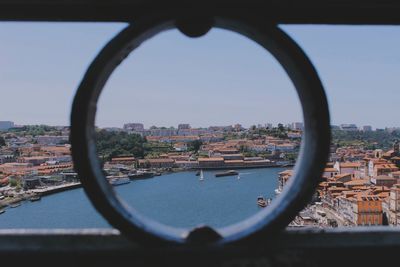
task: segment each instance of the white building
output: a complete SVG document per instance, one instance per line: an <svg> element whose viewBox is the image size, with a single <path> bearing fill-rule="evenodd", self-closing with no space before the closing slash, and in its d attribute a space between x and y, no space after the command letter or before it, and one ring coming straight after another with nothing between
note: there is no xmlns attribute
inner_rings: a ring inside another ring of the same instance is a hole
<svg viewBox="0 0 400 267"><path fill-rule="evenodd" d="M301 138L302 136L301 132L288 132L288 138L296 139L297 138Z"/></svg>
<svg viewBox="0 0 400 267"><path fill-rule="evenodd" d="M367 132L373 131L372 130L372 126L366 125L368 126L363 126L362 129L362 131Z"/></svg>
<svg viewBox="0 0 400 267"><path fill-rule="evenodd" d="M177 130L173 128L164 128L166 129L161 128L157 128L155 129L150 129L150 135L153 136L170 136L177 135Z"/></svg>
<svg viewBox="0 0 400 267"><path fill-rule="evenodd" d="M37 136L36 139L38 144L43 145L55 145L65 143L69 141L69 136L49 136L45 135L47 136Z"/></svg>
<svg viewBox="0 0 400 267"><path fill-rule="evenodd" d="M279 144L275 146L275 149L283 152L293 152L296 148L296 144L289 143L285 143L283 144Z"/></svg>
<svg viewBox="0 0 400 267"><path fill-rule="evenodd" d="M139 132L144 131L144 125L141 123L126 123L128 124L124 124L123 129L126 131L137 131Z"/></svg>
<svg viewBox="0 0 400 267"><path fill-rule="evenodd" d="M290 129L295 130L303 130L304 128L304 124L301 122L293 122L292 124L291 122L291 126Z"/></svg>
<svg viewBox="0 0 400 267"><path fill-rule="evenodd" d="M191 128L190 124L179 124L178 126L178 130L189 129Z"/></svg>
<svg viewBox="0 0 400 267"><path fill-rule="evenodd" d="M268 146L266 145L252 145L248 147L249 151L260 152L264 152L268 150Z"/></svg>
<svg viewBox="0 0 400 267"><path fill-rule="evenodd" d="M340 162L336 161L334 165L334 168L338 170L340 174L351 174L352 177L355 177L356 172L360 170L361 166L362 165L358 162Z"/></svg>

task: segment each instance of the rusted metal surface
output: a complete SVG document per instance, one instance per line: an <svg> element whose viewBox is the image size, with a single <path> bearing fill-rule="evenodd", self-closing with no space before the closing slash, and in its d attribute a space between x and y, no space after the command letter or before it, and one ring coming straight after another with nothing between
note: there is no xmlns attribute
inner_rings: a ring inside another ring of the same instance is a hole
<svg viewBox="0 0 400 267"><path fill-rule="evenodd" d="M173 0L169 1L155 0L53 0L0 0L0 20L25 21L105 21L126 22L133 21L139 16L150 11L164 11L169 12L177 9L194 8L199 12L223 13L227 10L242 14L246 12L263 17L265 20L276 23L315 24L400 24L400 2L392 0L286 0L249 0L245 1L233 0L213 0L193 1Z"/></svg>
<svg viewBox="0 0 400 267"><path fill-rule="evenodd" d="M89 67L79 87L74 100L71 116L71 134L72 154L75 168L81 178L85 191L96 208L108 222L135 241L145 244L189 244L195 241L218 246L233 242L256 242L261 239L269 238L286 227L311 199L324 169L330 146L330 121L326 97L320 80L312 64L300 47L287 35L275 25L267 25L257 17L232 15L216 16L187 20L181 20L182 16L162 13L145 15L123 30L105 46ZM135 212L134 207L130 209L119 199L104 177L99 163L94 140L95 132L94 125L98 98L106 82L114 70L128 55L148 39L165 30L175 28L177 24L183 32L191 36L198 36L205 33L212 26L236 32L254 41L271 53L282 66L294 85L302 105L305 129L298 161L295 168L293 177L283 191L268 208L241 222L224 228L214 229L205 227L194 230L179 229L160 224Z"/></svg>

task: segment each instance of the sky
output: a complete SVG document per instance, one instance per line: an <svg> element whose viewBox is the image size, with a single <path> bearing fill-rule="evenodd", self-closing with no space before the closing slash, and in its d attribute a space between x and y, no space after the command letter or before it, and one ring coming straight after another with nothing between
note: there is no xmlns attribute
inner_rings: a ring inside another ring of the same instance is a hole
<svg viewBox="0 0 400 267"><path fill-rule="evenodd" d="M252 41L238 34L219 29L212 29L206 36L193 39L186 37L176 30L164 32L145 42L127 58L113 74L104 89L99 102L96 124L102 127L120 127L127 122L142 122L147 126L176 126L180 123L189 123L194 127L240 123L247 127L256 124L302 121L301 107L294 88L286 74L272 56ZM0 27L0 120L11 120L18 124L69 125L70 108L74 95L87 67L106 42L127 25L120 23L55 23L1 22ZM379 128L400 126L398 111L400 104L400 27L390 26L338 26L280 25L303 48L315 65L326 90L331 116L331 124L354 123L360 126L369 125Z"/></svg>

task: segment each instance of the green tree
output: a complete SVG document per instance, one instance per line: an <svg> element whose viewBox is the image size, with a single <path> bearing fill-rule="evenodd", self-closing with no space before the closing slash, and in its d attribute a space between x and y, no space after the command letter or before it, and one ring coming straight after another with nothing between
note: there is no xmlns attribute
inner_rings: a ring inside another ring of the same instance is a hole
<svg viewBox="0 0 400 267"><path fill-rule="evenodd" d="M10 178L9 183L11 187L16 187L18 184L17 180L13 179L11 179Z"/></svg>
<svg viewBox="0 0 400 267"><path fill-rule="evenodd" d="M96 133L96 144L99 158L105 160L109 160L114 157L119 156L133 156L141 158L144 156L144 146L145 140L140 135L134 134L129 134L125 132L112 132L104 130L98 130Z"/></svg>
<svg viewBox="0 0 400 267"><path fill-rule="evenodd" d="M0 136L0 147L6 146L6 143L4 137Z"/></svg>
<svg viewBox="0 0 400 267"><path fill-rule="evenodd" d="M201 140L195 140L193 141L188 143L188 150L190 151L194 151L196 154L200 149L202 144L203 144Z"/></svg>

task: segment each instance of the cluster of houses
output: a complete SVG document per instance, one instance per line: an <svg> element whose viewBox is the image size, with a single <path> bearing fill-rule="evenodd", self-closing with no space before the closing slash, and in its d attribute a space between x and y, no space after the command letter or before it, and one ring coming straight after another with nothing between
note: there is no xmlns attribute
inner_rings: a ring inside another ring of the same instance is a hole
<svg viewBox="0 0 400 267"><path fill-rule="evenodd" d="M298 151L300 145L298 139L295 140L283 139L270 136L262 136L256 139L251 140L247 139L241 139L223 140L222 136L217 138L207 138L207 141L203 137L205 136L172 136L170 137L146 137L148 142L158 142L162 139L168 139L168 142L172 143L175 151L182 152L188 151L188 144L193 141L201 140L203 144L200 149L200 153L206 154L213 153L214 151L235 149L236 150L258 153L273 153L277 152L284 153L293 153Z"/></svg>
<svg viewBox="0 0 400 267"><path fill-rule="evenodd" d="M141 159L136 159L133 157L120 157L114 158L103 166L107 169L131 169L135 167L142 169L166 169L177 168L190 170L197 169L207 169L246 168L269 167L276 166L277 162L259 157L245 157L236 150L231 150L217 153L212 156L213 157L194 158L192 154L188 153L166 153L161 155L157 158Z"/></svg>
<svg viewBox="0 0 400 267"><path fill-rule="evenodd" d="M141 135L142 136L160 137L183 136L200 136L215 135L219 135L223 133L235 132L239 132L245 129L239 124L224 126L211 126L207 128L192 128L189 124L183 123L178 125L178 128L170 127L171 128L153 126L149 129L145 129L143 123L127 123L120 130Z"/></svg>
<svg viewBox="0 0 400 267"><path fill-rule="evenodd" d="M14 137L7 139L8 145L0 150L0 187L6 187L14 181L19 184L22 188L28 189L32 189L39 186L56 185L64 182L77 181L77 175L73 173L73 168L70 145L64 144L66 140L66 136L38 136L36 137Z"/></svg>
<svg viewBox="0 0 400 267"><path fill-rule="evenodd" d="M284 153L296 152L299 147L299 137L301 137L301 131L291 131L291 138L283 139L267 136L257 136L251 139L244 139L224 140L224 134L231 132L239 133L245 130L240 124L229 126L216 126L205 129L192 128L187 124L180 124L177 129L167 128L152 128L148 130L144 129L143 124L137 123L131 123L124 126L123 130L134 133L142 133L146 138L148 142L161 142L173 144L175 152L163 154L157 158L139 159L132 157L117 157L107 163L107 167L134 169L135 168L172 168L195 169L239 168L268 167L281 163L292 163L284 161ZM32 188L41 184L47 184L51 181L61 181L68 179L61 174L72 173L73 168L70 147L68 143L68 129L61 130L59 135L25 136L19 136L12 133L7 133L7 146L0 149L0 186L7 186L12 180L16 180L25 188ZM201 141L200 156L195 158L188 150L190 143L197 140ZM256 156L259 152L273 154L269 158ZM254 152L252 156L244 156L243 151Z"/></svg>
<svg viewBox="0 0 400 267"><path fill-rule="evenodd" d="M341 159L345 158L345 161L337 161L334 163L328 163L324 171L322 179L318 186L317 195L324 207L335 213L349 225L400 225L400 159L399 142L395 142L392 150L385 152L381 150L367 151L363 151L359 149L347 148L342 148L334 153L341 154ZM291 169L280 173L279 180L279 187L282 188L293 174ZM351 155L356 155L353 159Z"/></svg>
<svg viewBox="0 0 400 267"><path fill-rule="evenodd" d="M245 133L246 129L239 124L226 126L211 126L207 128L191 128L189 124L179 124L177 128L161 128L153 127L149 129L145 129L143 124L139 123L129 123L124 125L124 127L119 131L125 131L129 133L135 133L145 137L148 142L159 142L172 144L176 151L183 152L188 150L188 143L195 141L200 141L203 143L208 143L212 146L224 146L231 147L232 145L224 141L224 134L234 133L238 134ZM269 136L259 136L253 140L238 140L248 151L255 152L272 152L276 151L287 152L295 152L299 145L298 140L302 137L302 132L300 123L295 123L299 129L291 127L292 131L288 131L288 139L282 139ZM272 124L268 126L272 128ZM232 142L236 142L236 140L232 140ZM206 146L203 150L207 150ZM263 128L260 124L259 127Z"/></svg>
<svg viewBox="0 0 400 267"><path fill-rule="evenodd" d="M210 141L202 144L199 151L200 157L194 157L191 153L187 152L187 143L178 142L174 144L176 153L166 153L161 155L157 158L147 159L138 159L138 168L167 168L202 169L235 168L270 167L284 164L288 165L292 163L284 160L284 153L292 153L297 151L299 147L299 142L267 136L264 136L254 140L242 139L236 139L214 142ZM241 151L247 151L259 153L268 152L272 154L267 158L259 156L246 157ZM148 141L152 140L151 137ZM191 136L186 136L186 138Z"/></svg>

